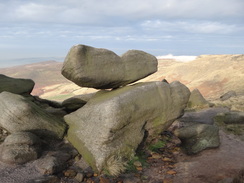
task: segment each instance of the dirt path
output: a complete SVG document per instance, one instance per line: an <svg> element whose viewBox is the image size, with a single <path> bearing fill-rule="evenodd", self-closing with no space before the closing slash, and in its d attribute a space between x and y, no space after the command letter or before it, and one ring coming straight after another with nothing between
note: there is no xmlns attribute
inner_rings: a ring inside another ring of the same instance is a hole
<svg viewBox="0 0 244 183"><path fill-rule="evenodd" d="M221 144L219 148L206 150L195 156L189 156L182 154L178 156L178 162L175 169L177 173L173 179L173 183L189 183L193 182L200 183L215 183L226 178L235 176L240 170L240 169L244 168L244 141L242 141L232 135L227 134L221 130L220 133Z"/></svg>

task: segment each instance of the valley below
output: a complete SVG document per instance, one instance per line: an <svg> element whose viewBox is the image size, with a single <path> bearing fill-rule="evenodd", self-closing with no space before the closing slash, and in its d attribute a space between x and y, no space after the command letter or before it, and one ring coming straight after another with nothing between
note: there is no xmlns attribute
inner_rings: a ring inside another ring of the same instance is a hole
<svg viewBox="0 0 244 183"><path fill-rule="evenodd" d="M166 79L169 83L173 81L177 80L186 85L191 90L197 88L206 99L216 99L228 91L233 90L238 94L243 95L244 93L244 55L200 55L195 60L188 62L182 62L171 59L162 59L158 60L158 71L155 73L137 82L160 81ZM31 79L35 82L35 86L31 95L36 95L46 99L61 101L72 96L89 93L96 91L95 89L80 87L66 79L61 74L62 62L51 61L43 62L7 68L0 68L0 73L1 73L10 77Z"/></svg>

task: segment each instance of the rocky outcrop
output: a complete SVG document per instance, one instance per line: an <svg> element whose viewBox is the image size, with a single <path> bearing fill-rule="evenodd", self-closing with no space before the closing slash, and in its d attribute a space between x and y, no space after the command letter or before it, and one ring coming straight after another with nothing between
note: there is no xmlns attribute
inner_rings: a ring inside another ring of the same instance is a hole
<svg viewBox="0 0 244 183"><path fill-rule="evenodd" d="M0 157L1 161L8 163L21 164L25 163L29 161L34 160L38 158L40 154L41 144L41 140L35 135L29 132L17 132L12 134L7 137L2 145L1 150Z"/></svg>
<svg viewBox="0 0 244 183"><path fill-rule="evenodd" d="M29 79L25 79L13 78L6 76L2 74L0 74L0 93L4 91L10 92L13 93L22 95L26 95L30 94L33 89L35 84L33 80Z"/></svg>
<svg viewBox="0 0 244 183"><path fill-rule="evenodd" d="M189 89L179 82L174 82L170 84L163 82L150 82L148 83L140 83L110 91L103 91L99 92L84 106L78 110L64 117L69 126L68 135L68 139L92 167L95 170L99 172L105 170L112 174L114 169L118 169L122 170L124 165L124 160L129 159L134 155L136 149L143 139L145 131L148 131L149 138L155 136L170 126L173 121L182 115L188 101L190 93Z"/></svg>
<svg viewBox="0 0 244 183"><path fill-rule="evenodd" d="M66 130L66 124L62 121L54 116L49 114L44 110L32 102L21 96L7 92L2 92L0 95L0 112L1 110L0 126L8 131L8 132L13 133L23 131L28 131L42 137L59 138L63 137Z"/></svg>
<svg viewBox="0 0 244 183"><path fill-rule="evenodd" d="M120 57L113 52L106 49L96 48L84 45L76 45L71 48L68 54L65 59L62 70L62 74L68 79L80 86L101 89L117 88L128 84L134 82L147 76L157 71L157 61L156 57L142 51L134 50L130 50Z"/></svg>
<svg viewBox="0 0 244 183"><path fill-rule="evenodd" d="M207 107L209 106L209 102L204 98L198 89L194 89L191 93L187 106L189 108L202 108Z"/></svg>
<svg viewBox="0 0 244 183"><path fill-rule="evenodd" d="M179 137L179 138L182 142L182 145L185 150L187 154L195 154L205 149L218 147L220 145L219 132L219 128L213 125L204 124L200 124L196 123L196 124L185 127L175 130L175 135Z"/></svg>

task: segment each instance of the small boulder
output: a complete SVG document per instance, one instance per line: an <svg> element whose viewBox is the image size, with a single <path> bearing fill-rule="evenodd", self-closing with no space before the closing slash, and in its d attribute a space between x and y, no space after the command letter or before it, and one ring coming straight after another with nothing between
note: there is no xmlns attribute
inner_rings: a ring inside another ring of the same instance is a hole
<svg viewBox="0 0 244 183"><path fill-rule="evenodd" d="M65 169L67 165L67 161L71 158L71 155L67 153L59 152L54 152L54 153L49 155L49 154L44 157L39 159L35 161L35 166L36 168L41 174L46 175L51 175L59 172Z"/></svg>
<svg viewBox="0 0 244 183"><path fill-rule="evenodd" d="M1 146L2 149L0 154L0 158L3 162L17 164L22 164L36 159L39 157L41 148L41 140L35 135L29 132L17 132L12 134L7 137L6 138L4 142Z"/></svg>
<svg viewBox="0 0 244 183"><path fill-rule="evenodd" d="M229 91L221 96L220 95L220 100L223 101L224 101L232 97L233 97L237 96L236 92L231 90L232 91Z"/></svg>
<svg viewBox="0 0 244 183"><path fill-rule="evenodd" d="M210 148L215 148L219 146L220 144L219 134L219 130L218 127L212 125L204 124L200 124L196 123L196 124L189 126L177 129L174 132L177 137L181 140L183 148L184 148L187 154L195 154L200 152L203 150Z"/></svg>
<svg viewBox="0 0 244 183"><path fill-rule="evenodd" d="M2 74L0 74L0 93L4 91L10 92L15 94L26 95L30 94L31 93L33 89L35 84L33 80L29 79L25 79L13 78L6 76Z"/></svg>
<svg viewBox="0 0 244 183"><path fill-rule="evenodd" d="M65 122L48 113L43 109L38 106L32 102L21 96L7 92L2 92L0 95L0 112L1 110L0 126L8 131L8 132L13 133L21 131L28 131L45 138L46 137L63 138L67 126Z"/></svg>
<svg viewBox="0 0 244 183"><path fill-rule="evenodd" d="M209 102L204 98L198 89L194 89L191 93L187 106L189 108L202 108L207 107L209 106Z"/></svg>
<svg viewBox="0 0 244 183"><path fill-rule="evenodd" d="M149 54L142 51L136 50L130 50L120 57L113 52L106 49L96 48L84 45L77 45L72 47L66 57L63 65L62 72L63 76L72 81L76 84L82 87L87 87L99 89L104 89L117 88L128 84L134 82L147 76L157 71L157 60L155 56Z"/></svg>

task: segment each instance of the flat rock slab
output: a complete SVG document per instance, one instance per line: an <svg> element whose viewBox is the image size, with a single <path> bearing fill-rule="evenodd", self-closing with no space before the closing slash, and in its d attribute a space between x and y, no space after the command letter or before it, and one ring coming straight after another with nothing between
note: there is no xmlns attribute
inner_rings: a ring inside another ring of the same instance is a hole
<svg viewBox="0 0 244 183"><path fill-rule="evenodd" d="M45 138L46 137L53 138L51 137L58 138L63 138L67 126L65 122L54 116L46 112L46 111L24 97L20 96L21 95L14 94L7 92L2 92L0 95L0 126L9 132L12 133L23 131L28 131Z"/></svg>
<svg viewBox="0 0 244 183"><path fill-rule="evenodd" d="M63 65L62 72L63 76L72 81L78 85L82 87L86 87L100 89L119 88L117 87L123 86L136 81L145 77L157 71L157 65L158 63L156 57L152 55L142 51L136 50L130 50L124 54L120 57L113 52L109 50L100 48L96 48L84 45L77 45L72 47L66 57Z"/></svg>
<svg viewBox="0 0 244 183"><path fill-rule="evenodd" d="M218 115L216 114L222 113L229 112L229 110L228 108L220 107L215 107L217 108L213 108L203 109L196 112L187 112L178 120L181 122L187 123L188 122L194 122L206 124L214 124L214 117ZM186 123L184 126L187 125Z"/></svg>
<svg viewBox="0 0 244 183"><path fill-rule="evenodd" d="M110 91L102 91L97 93L86 105L74 112L64 117L65 121L69 124L68 139L95 171L101 172L102 170L106 170L112 174L119 169L119 170L123 168L123 160L128 159L134 155L136 149L141 142L144 136L144 132L148 131L149 137L156 136L171 125L174 120L182 115L183 111L187 104L190 94L189 88L179 82L174 82L170 84L163 82L149 82L147 83L140 83Z"/></svg>
<svg viewBox="0 0 244 183"><path fill-rule="evenodd" d="M33 89L35 84L33 80L29 79L25 79L13 78L6 76L2 74L0 74L0 93L4 91L10 92L13 93L22 95L29 94L31 93Z"/></svg>

